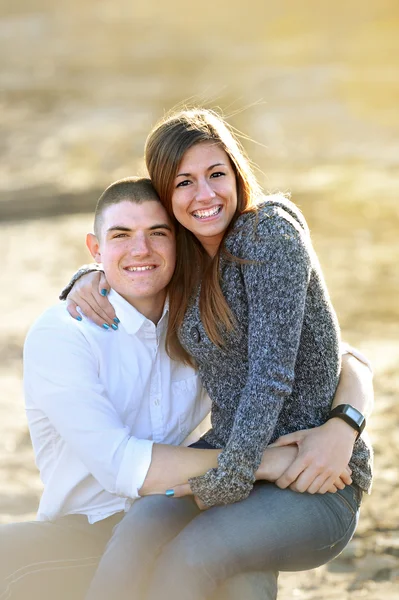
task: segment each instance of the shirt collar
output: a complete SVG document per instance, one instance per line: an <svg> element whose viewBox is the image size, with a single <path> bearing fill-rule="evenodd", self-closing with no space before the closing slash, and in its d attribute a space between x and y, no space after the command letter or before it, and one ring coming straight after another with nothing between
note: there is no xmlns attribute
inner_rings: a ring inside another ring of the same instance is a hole
<svg viewBox="0 0 399 600"><path fill-rule="evenodd" d="M113 289L111 289L108 298L114 308L118 318L120 319L121 323L128 334L136 334L145 323L152 322L148 319ZM166 299L161 317L158 323L157 327L165 327L167 322L167 316L169 309L169 300L167 297Z"/></svg>

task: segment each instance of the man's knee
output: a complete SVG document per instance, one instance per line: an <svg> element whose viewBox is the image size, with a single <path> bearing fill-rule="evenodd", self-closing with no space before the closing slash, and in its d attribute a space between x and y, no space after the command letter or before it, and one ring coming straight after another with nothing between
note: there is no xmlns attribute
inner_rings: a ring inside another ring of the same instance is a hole
<svg viewBox="0 0 399 600"><path fill-rule="evenodd" d="M278 572L264 572L266 573L258 572L244 573L233 576L221 585L211 599L212 600L276 600L278 588L277 583Z"/></svg>

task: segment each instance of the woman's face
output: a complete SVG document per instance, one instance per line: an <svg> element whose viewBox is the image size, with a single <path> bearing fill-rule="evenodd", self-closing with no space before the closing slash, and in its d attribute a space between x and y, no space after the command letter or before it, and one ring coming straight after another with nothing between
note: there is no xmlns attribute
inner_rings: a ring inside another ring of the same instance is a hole
<svg viewBox="0 0 399 600"><path fill-rule="evenodd" d="M237 205L237 194L236 177L229 158L225 151L215 142L204 142L195 145L186 151L179 166L172 195L172 207L175 217L181 224L195 235L208 253L212 256L216 253L224 234L236 211Z"/></svg>

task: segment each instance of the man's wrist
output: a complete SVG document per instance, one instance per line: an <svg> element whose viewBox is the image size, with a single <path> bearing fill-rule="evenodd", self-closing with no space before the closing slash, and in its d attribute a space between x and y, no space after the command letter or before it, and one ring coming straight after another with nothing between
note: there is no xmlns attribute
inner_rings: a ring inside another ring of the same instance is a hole
<svg viewBox="0 0 399 600"><path fill-rule="evenodd" d="M359 437L365 428L366 422L364 415L356 408L350 404L341 404L334 407L330 412L328 419L329 420L337 417L345 422L357 433L357 437Z"/></svg>
<svg viewBox="0 0 399 600"><path fill-rule="evenodd" d="M343 436L344 438L350 440L354 444L358 436L358 432L353 428L345 421L338 417L332 417L325 423L325 427L334 431L336 435Z"/></svg>

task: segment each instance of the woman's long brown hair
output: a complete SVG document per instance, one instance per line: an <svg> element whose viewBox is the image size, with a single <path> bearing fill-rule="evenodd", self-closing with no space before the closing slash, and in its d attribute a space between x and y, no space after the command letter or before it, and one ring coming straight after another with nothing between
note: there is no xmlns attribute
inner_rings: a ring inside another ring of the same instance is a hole
<svg viewBox="0 0 399 600"><path fill-rule="evenodd" d="M225 233L223 240L215 256L211 258L193 234L177 223L177 259L175 272L169 287L170 296L169 321L166 343L168 354L174 359L193 365L193 360L180 344L177 336L177 332L182 323L189 303L193 301L199 285L201 284L200 303L201 320L210 339L219 347L223 347L223 333L231 331L235 328L234 317L221 289L219 268L221 252L228 255L230 259L235 259L224 249L224 239L240 214L255 210L260 196L260 189L252 170L248 157L232 130L218 114L211 110L194 108L170 114L156 124L148 136L145 147L145 157L147 168L153 184L163 204L171 218L175 220L172 207L172 197L174 182L179 166L186 151L196 144L212 141L219 145L228 155L236 175L237 193L237 208L233 219Z"/></svg>

